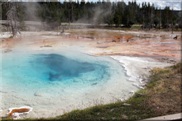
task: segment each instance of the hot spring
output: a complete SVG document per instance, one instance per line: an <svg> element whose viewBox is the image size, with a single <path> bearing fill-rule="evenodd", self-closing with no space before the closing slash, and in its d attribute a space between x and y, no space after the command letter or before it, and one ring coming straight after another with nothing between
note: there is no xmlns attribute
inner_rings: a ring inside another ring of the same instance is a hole
<svg viewBox="0 0 182 121"><path fill-rule="evenodd" d="M101 103L107 103L115 101L118 99L128 97L130 91L136 89L131 82L127 81L127 76L123 67L120 63L114 60L109 57L98 57L87 55L82 53L68 52L39 52L37 53L15 52L3 54L1 61L2 65L0 69L1 74L0 85L1 83L0 92L1 100L0 104L1 108L8 109L6 108L12 107L26 105L33 107L34 109L30 117L50 117L59 115L67 111L70 111L74 109L82 108L90 106Z"/></svg>

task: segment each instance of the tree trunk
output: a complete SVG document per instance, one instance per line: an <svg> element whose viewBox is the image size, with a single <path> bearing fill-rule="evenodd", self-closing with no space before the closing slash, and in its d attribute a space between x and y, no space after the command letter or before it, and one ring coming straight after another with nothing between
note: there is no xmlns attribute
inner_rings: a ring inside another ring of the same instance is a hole
<svg viewBox="0 0 182 121"><path fill-rule="evenodd" d="M18 24L17 8L17 7L16 3L9 3L10 8L7 12L7 17L8 23L10 27L10 29L12 33L13 37L16 36L19 31Z"/></svg>

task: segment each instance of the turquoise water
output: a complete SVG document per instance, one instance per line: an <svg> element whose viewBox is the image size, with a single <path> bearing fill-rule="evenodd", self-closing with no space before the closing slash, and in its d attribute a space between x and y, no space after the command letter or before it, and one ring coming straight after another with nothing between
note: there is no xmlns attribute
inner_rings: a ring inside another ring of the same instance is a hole
<svg viewBox="0 0 182 121"><path fill-rule="evenodd" d="M35 118L38 114L41 118L41 116L55 116L60 114L64 112L64 110L70 110L81 107L87 105L94 105L94 101L102 100L104 102L109 102L122 96L128 94L129 90L133 89L132 83L128 82L125 73L124 69L120 63L114 60L109 57L98 57L87 55L82 53L74 52L61 52L45 52L47 51L24 52L14 51L16 52L2 54L0 71L1 72L0 85L0 106L2 109L6 109L10 107L16 107L26 105L33 107L35 111L37 111L32 114Z"/></svg>
<svg viewBox="0 0 182 121"><path fill-rule="evenodd" d="M64 89L77 90L81 90L90 88L91 86L95 86L102 85L112 78L116 78L121 77L125 74L122 69L123 68L117 69L120 64L110 58L106 57L95 57L80 53L44 53L28 54L24 52L16 52L14 53L10 53L4 54L1 61L2 65L0 71L2 72L1 79L1 84L3 88L2 90L14 91L20 94L28 94L32 95L38 90L42 89L46 90L53 89L54 91L58 91ZM120 75L116 73L121 73ZM58 88L56 89L53 88Z"/></svg>
<svg viewBox="0 0 182 121"><path fill-rule="evenodd" d="M28 83L30 84L35 82L36 81L40 83L49 84L56 82L58 82L69 86L74 84L75 83L81 83L79 84L85 83L92 85L96 84L102 81L106 81L109 77L108 71L109 67L108 66L103 64L99 64L96 62L92 60L88 61L84 61L71 59L63 55L57 54L35 54L33 55L21 55L21 57L18 56L18 54L15 58L13 55L3 59L5 60L2 63L2 78L15 81L21 85L24 83Z"/></svg>

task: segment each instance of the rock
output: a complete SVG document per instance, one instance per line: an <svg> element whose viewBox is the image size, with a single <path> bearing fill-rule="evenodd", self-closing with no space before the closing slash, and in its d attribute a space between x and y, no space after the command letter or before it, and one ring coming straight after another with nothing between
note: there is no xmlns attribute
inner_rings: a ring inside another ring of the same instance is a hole
<svg viewBox="0 0 182 121"><path fill-rule="evenodd" d="M100 115L100 112L98 112L97 115Z"/></svg>
<svg viewBox="0 0 182 121"><path fill-rule="evenodd" d="M101 117L102 120L106 120L106 118L105 117Z"/></svg>
<svg viewBox="0 0 182 121"><path fill-rule="evenodd" d="M173 39L177 39L178 37L176 34L173 38Z"/></svg>
<svg viewBox="0 0 182 121"><path fill-rule="evenodd" d="M37 96L42 97L42 96L39 92L35 92L34 95L35 96Z"/></svg>
<svg viewBox="0 0 182 121"><path fill-rule="evenodd" d="M92 86L95 85L97 85L97 83L93 83Z"/></svg>
<svg viewBox="0 0 182 121"><path fill-rule="evenodd" d="M114 110L115 109L111 109L110 112L113 112Z"/></svg>
<svg viewBox="0 0 182 121"><path fill-rule="evenodd" d="M133 95L135 92L136 91L130 91L129 93Z"/></svg>
<svg viewBox="0 0 182 121"><path fill-rule="evenodd" d="M112 42L116 42L116 40L112 40Z"/></svg>
<svg viewBox="0 0 182 121"><path fill-rule="evenodd" d="M122 105L126 106L130 106L132 104L125 103Z"/></svg>
<svg viewBox="0 0 182 121"><path fill-rule="evenodd" d="M116 120L116 117L112 117L112 120Z"/></svg>
<svg viewBox="0 0 182 121"><path fill-rule="evenodd" d="M127 116L123 114L124 115L121 115L123 119L126 119L127 121L128 117L129 116Z"/></svg>

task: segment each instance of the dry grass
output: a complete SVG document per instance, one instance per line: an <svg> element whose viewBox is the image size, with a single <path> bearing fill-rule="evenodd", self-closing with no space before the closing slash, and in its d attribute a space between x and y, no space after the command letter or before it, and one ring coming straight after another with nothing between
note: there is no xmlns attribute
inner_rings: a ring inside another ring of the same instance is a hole
<svg viewBox="0 0 182 121"><path fill-rule="evenodd" d="M180 99L181 91L181 63L170 68L160 69L153 69L152 71L151 80L154 82L151 82L148 86L147 94L148 98L147 102L149 106L156 114L157 115L161 115L170 114L174 113L181 112L181 97Z"/></svg>

